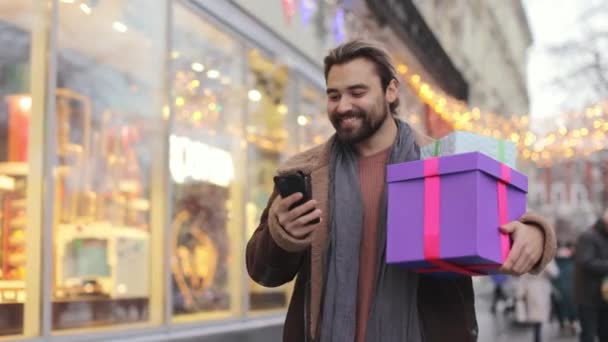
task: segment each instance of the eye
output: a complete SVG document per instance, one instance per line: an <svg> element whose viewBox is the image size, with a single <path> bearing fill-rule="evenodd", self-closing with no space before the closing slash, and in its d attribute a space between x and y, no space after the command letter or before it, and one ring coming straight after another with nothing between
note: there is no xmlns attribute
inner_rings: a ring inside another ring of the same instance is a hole
<svg viewBox="0 0 608 342"><path fill-rule="evenodd" d="M365 91L361 90L357 91L352 92L352 96L358 98L363 96L367 93Z"/></svg>
<svg viewBox="0 0 608 342"><path fill-rule="evenodd" d="M340 94L333 93L329 95L328 94L328 99L331 101L338 101L340 98Z"/></svg>

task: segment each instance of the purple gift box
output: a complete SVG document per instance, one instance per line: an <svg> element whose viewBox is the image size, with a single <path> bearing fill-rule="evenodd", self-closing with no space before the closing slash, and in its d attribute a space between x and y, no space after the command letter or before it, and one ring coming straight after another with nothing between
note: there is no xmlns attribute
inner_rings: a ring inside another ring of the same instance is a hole
<svg viewBox="0 0 608 342"><path fill-rule="evenodd" d="M466 270L475 270L470 275L489 272L501 266L510 248L509 236L499 231L500 225L516 220L524 214L526 209L527 177L503 164L478 152L474 152L389 165L387 169L388 195L387 242L387 263L400 265L423 273L436 271L466 274Z"/></svg>

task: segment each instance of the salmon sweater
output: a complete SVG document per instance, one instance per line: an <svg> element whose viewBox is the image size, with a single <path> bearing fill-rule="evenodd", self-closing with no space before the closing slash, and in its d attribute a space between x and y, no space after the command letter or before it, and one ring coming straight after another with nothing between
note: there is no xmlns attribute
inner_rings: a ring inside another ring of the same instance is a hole
<svg viewBox="0 0 608 342"><path fill-rule="evenodd" d="M359 178L362 196L364 212L363 215L363 228L360 252L358 286L357 317L357 328L355 342L365 342L367 323L373 297L377 259L378 227L380 202L385 186L385 168L388 158L390 152L390 148L373 155L359 158Z"/></svg>

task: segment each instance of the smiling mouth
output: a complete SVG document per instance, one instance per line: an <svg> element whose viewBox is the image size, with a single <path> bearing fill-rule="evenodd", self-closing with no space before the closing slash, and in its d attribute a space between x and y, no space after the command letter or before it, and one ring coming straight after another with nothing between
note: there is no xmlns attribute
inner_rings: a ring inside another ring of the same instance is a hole
<svg viewBox="0 0 608 342"><path fill-rule="evenodd" d="M349 116L340 119L340 124L341 126L350 127L354 126L354 124L360 120L361 120L361 118L354 116Z"/></svg>

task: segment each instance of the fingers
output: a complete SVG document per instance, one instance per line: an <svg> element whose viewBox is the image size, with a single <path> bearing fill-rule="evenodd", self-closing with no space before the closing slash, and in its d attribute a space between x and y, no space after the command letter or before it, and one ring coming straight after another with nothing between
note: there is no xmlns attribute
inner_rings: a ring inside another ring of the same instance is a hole
<svg viewBox="0 0 608 342"><path fill-rule="evenodd" d="M500 227L501 232L509 234L513 233L518 229L521 224L520 222L516 221L512 222L511 222Z"/></svg>
<svg viewBox="0 0 608 342"><path fill-rule="evenodd" d="M313 225L308 225L304 226L300 226L287 230L287 227L286 230L289 234L295 238L300 239L304 238L310 234L315 228L317 226Z"/></svg>
<svg viewBox="0 0 608 342"><path fill-rule="evenodd" d="M322 211L319 209L315 209L317 204L316 200L311 200L290 210L290 208L304 196L300 193L296 193L285 198L277 197L271 208L271 214L275 215L280 225L291 235L296 238L304 238L313 231L316 225L309 223L312 221L321 218Z"/></svg>
<svg viewBox="0 0 608 342"><path fill-rule="evenodd" d="M289 208L304 196L303 195L302 193L295 193L285 198L281 198L278 203L278 208L279 212L285 212L289 211Z"/></svg>
<svg viewBox="0 0 608 342"><path fill-rule="evenodd" d="M295 220L295 223L302 226L307 225L312 221L321 218L321 210L319 209L315 209L309 213L301 216Z"/></svg>
<svg viewBox="0 0 608 342"><path fill-rule="evenodd" d="M315 200L311 200L309 201L296 207L289 211L287 218L288 221L293 221L297 219L306 213L313 211L316 207L317 202Z"/></svg>
<svg viewBox="0 0 608 342"><path fill-rule="evenodd" d="M522 244L517 242L516 242L511 249L508 256L506 261L504 262L502 268L499 270L504 273L513 274L517 275L517 272L515 271L515 267L520 257L522 249Z"/></svg>

